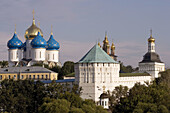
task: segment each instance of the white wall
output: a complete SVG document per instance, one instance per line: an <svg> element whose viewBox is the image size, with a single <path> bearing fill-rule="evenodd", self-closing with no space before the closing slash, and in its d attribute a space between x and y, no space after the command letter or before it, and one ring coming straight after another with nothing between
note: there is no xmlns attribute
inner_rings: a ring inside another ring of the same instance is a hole
<svg viewBox="0 0 170 113"><path fill-rule="evenodd" d="M46 49L44 48L32 48L32 60L35 61L45 61Z"/></svg>
<svg viewBox="0 0 170 113"><path fill-rule="evenodd" d="M59 51L57 50L46 50L46 61L53 62L57 62L55 63L59 62Z"/></svg>

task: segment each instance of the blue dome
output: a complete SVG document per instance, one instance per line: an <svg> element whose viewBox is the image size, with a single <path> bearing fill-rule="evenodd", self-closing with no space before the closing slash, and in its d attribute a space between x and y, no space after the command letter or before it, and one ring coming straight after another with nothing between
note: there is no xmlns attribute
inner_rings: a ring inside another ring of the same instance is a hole
<svg viewBox="0 0 170 113"><path fill-rule="evenodd" d="M8 48L11 49L21 49L22 45L23 44L21 40L19 40L16 34L15 32L12 38L12 39L9 40L7 44Z"/></svg>
<svg viewBox="0 0 170 113"><path fill-rule="evenodd" d="M45 48L47 44L46 40L40 35L40 33L39 31L37 35L31 42L31 44L33 48Z"/></svg>
<svg viewBox="0 0 170 113"><path fill-rule="evenodd" d="M52 34L47 42L47 50L58 50L60 47L59 43L53 38L53 36Z"/></svg>

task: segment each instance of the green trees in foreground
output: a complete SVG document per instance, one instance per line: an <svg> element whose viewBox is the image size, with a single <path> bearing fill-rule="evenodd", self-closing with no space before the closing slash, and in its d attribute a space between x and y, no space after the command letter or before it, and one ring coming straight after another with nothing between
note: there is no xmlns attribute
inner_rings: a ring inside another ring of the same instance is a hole
<svg viewBox="0 0 170 113"><path fill-rule="evenodd" d="M94 112L99 113L103 113L107 112L100 106L100 107L95 104L92 100L82 100L80 97L80 93L81 89L79 89L77 85L73 85L72 91L70 88L67 83L64 85L58 84L54 81L50 84L45 86L42 82L38 81L36 82L28 80L20 80L16 81L12 80L5 80L1 82L0 95L0 112L22 113L94 113Z"/></svg>
<svg viewBox="0 0 170 113"><path fill-rule="evenodd" d="M142 85L138 83L132 88L127 92L125 91L127 91L126 87L120 86L115 88L115 89L110 97L110 101L111 105L110 107L113 113L169 113L170 111L170 70L168 70L166 71L161 73L161 77L154 80L152 84ZM118 94L118 98L117 96Z"/></svg>

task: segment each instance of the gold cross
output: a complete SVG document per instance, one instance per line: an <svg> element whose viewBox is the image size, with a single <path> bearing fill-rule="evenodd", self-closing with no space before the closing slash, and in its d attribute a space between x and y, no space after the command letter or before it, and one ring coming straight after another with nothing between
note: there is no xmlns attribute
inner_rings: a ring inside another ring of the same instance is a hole
<svg viewBox="0 0 170 113"><path fill-rule="evenodd" d="M150 36L152 36L152 29L150 29Z"/></svg>
<svg viewBox="0 0 170 113"><path fill-rule="evenodd" d="M51 35L53 35L52 26L51 24Z"/></svg>
<svg viewBox="0 0 170 113"><path fill-rule="evenodd" d="M15 34L16 32L16 23L15 25Z"/></svg>
<svg viewBox="0 0 170 113"><path fill-rule="evenodd" d="M35 19L35 15L34 8L32 12L33 16L33 19Z"/></svg>

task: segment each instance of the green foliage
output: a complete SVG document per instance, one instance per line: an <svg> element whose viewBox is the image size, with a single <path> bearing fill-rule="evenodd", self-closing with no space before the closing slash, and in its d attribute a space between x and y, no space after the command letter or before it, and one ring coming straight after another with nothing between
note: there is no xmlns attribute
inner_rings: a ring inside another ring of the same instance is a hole
<svg viewBox="0 0 170 113"><path fill-rule="evenodd" d="M40 106L42 107L39 107L39 112L42 113L68 113L69 111L70 106L70 102L66 101L68 100L62 99L56 99L58 100L54 99L47 98L46 100L45 98L45 102Z"/></svg>
<svg viewBox="0 0 170 113"><path fill-rule="evenodd" d="M123 72L127 73L131 73L138 70L138 67L134 69L131 65L126 66L122 64L124 63L119 61L120 65L120 70Z"/></svg>
<svg viewBox="0 0 170 113"><path fill-rule="evenodd" d="M86 113L80 108L75 108L73 107L70 111L69 113Z"/></svg>
<svg viewBox="0 0 170 113"><path fill-rule="evenodd" d="M101 107L97 107L93 101L91 100L83 100L80 97L81 87L80 89L77 85L73 85L73 87L71 90L68 86L68 84L59 84L54 81L53 80L51 84L46 85L41 82L42 81L37 81L35 82L31 80L19 80L15 81L11 79L12 80L5 80L0 83L1 86L0 91L0 108L3 112L18 113L69 113L84 113L88 112L93 113L91 112L100 113L105 113L106 111Z"/></svg>
<svg viewBox="0 0 170 113"><path fill-rule="evenodd" d="M138 83L131 89L130 89L128 93L120 98L119 97L115 97L116 101L117 100L121 99L113 105L113 112L118 113L125 113L123 112L130 113L164 113L162 112L168 113L170 108L170 89L169 85L170 77L169 70L166 71L161 73L162 76L154 81L153 82L152 84L148 85L142 85ZM111 102L115 101L115 100L111 100Z"/></svg>
<svg viewBox="0 0 170 113"><path fill-rule="evenodd" d="M0 64L1 68L8 67L8 61L0 61Z"/></svg>

